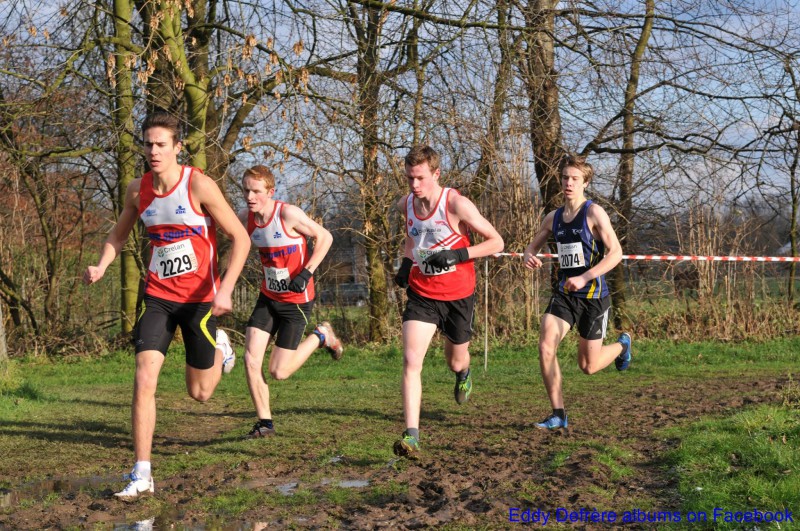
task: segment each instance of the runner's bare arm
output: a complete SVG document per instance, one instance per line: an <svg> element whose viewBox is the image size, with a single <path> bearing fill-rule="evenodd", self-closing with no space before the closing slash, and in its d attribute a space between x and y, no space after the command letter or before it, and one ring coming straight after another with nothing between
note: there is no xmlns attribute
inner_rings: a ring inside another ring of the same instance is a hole
<svg viewBox="0 0 800 531"><path fill-rule="evenodd" d="M607 213L600 205L593 203L590 207L588 214L588 224L594 235L603 241L607 252L601 261L586 273L592 275L589 280L609 272L620 263L622 255L622 250L621 245Z"/></svg>
<svg viewBox="0 0 800 531"><path fill-rule="evenodd" d="M209 177L196 171L192 178L192 196L213 218L222 231L229 237L232 243L229 259L226 270L221 280L219 289L212 303L212 314L221 315L232 310L232 293L236 282L244 266L250 247L250 239L246 230L214 181Z"/></svg>
<svg viewBox="0 0 800 531"><path fill-rule="evenodd" d="M138 203L140 179L136 179L127 186L124 206L117 222L110 232L103 246L99 260L96 266L87 267L83 279L85 284L93 284L102 278L107 268L121 251L125 244L131 231L135 224L138 217Z"/></svg>
<svg viewBox="0 0 800 531"><path fill-rule="evenodd" d="M467 248L469 258L473 259L492 255L503 251L504 245L503 239L490 222L484 218L473 203L467 197L456 195L450 203L451 211L460 222L464 222L474 231L481 235L485 240L478 244Z"/></svg>
<svg viewBox="0 0 800 531"><path fill-rule="evenodd" d="M545 217L539 230L535 235L531 243L526 248L523 254L523 262L525 266L530 269L539 269L542 265L542 261L536 255L545 244L552 233L552 227L555 211L550 211Z"/></svg>
<svg viewBox="0 0 800 531"><path fill-rule="evenodd" d="M405 218L406 212L407 195L405 195L396 201L395 206L396 210L401 214L401 217Z"/></svg>
<svg viewBox="0 0 800 531"><path fill-rule="evenodd" d="M331 233L321 225L310 218L303 210L296 206L285 204L281 211L284 222L288 231L293 230L301 235L309 237L315 240L313 251L305 267L308 271L312 273L317 269L331 247L333 240Z"/></svg>

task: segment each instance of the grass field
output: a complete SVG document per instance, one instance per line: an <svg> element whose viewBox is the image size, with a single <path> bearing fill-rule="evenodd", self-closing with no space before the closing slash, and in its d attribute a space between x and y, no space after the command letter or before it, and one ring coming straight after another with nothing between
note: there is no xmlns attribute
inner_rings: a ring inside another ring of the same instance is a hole
<svg viewBox="0 0 800 531"><path fill-rule="evenodd" d="M599 529L608 525L593 521L591 511L635 520L631 528L652 529L679 525L692 528L765 529L776 524L724 522L725 514L755 510L779 514L800 509L800 386L795 378L800 359L800 339L742 344L637 342L632 370L620 374L610 368L589 378L575 367L574 343L561 346L564 391L572 429L568 436L538 432L532 426L549 412L534 349L491 348L486 373L482 355L473 356L475 388L471 401L459 408L452 399L453 379L439 350L429 353L423 375L422 462L396 461L390 448L403 429L399 387L401 352L397 345L370 349L348 349L338 364L321 351L287 381L270 383L277 436L263 441L242 439L255 420L241 363L223 381L206 405L189 400L184 389L182 349L172 349L160 379L153 463L157 494L128 505L110 496L132 464L130 413L133 361L129 352L65 364L33 359L14 362L0 371L0 528L123 528L140 520L163 527L251 529L265 524L280 527L362 528L385 527L512 528L515 520L549 513L548 527ZM686 522L706 514L707 522ZM780 529L794 528L792 522L781 522ZM724 511L714 523L714 508Z"/></svg>

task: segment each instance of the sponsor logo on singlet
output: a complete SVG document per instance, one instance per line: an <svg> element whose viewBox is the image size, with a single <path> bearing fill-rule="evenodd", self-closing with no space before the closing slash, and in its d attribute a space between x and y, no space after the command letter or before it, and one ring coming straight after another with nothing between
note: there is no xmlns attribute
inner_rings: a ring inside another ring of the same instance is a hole
<svg viewBox="0 0 800 531"><path fill-rule="evenodd" d="M177 215L181 215L186 214L186 208L181 205L178 205L178 207L175 211L176 216Z"/></svg>
<svg viewBox="0 0 800 531"><path fill-rule="evenodd" d="M444 231L439 227L433 227L417 229L416 227L412 227L410 234L413 236L417 236L421 234L438 234Z"/></svg>
<svg viewBox="0 0 800 531"><path fill-rule="evenodd" d="M195 227L186 227L185 229L164 231L163 233L148 233L149 239L156 241L169 242L186 238L192 236L203 236L203 227L199 226Z"/></svg>
<svg viewBox="0 0 800 531"><path fill-rule="evenodd" d="M300 246L295 244L279 249L270 252L265 249L260 249L260 255L266 259L271 259L285 257L296 253L300 251Z"/></svg>

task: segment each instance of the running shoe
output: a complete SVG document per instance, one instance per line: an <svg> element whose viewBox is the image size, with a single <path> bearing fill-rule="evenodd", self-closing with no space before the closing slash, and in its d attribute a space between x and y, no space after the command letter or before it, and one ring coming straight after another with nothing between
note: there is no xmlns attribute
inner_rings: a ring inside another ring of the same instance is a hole
<svg viewBox="0 0 800 531"><path fill-rule="evenodd" d="M472 391L472 378L470 373L465 380L459 380L458 375L456 375L456 382L454 390L454 394L455 400L459 405L467 402Z"/></svg>
<svg viewBox="0 0 800 531"><path fill-rule="evenodd" d="M154 494L154 482L152 477L146 479L139 477L136 473L132 472L131 474L126 474L124 477L130 481L126 487L121 491L114 494L114 496L123 501L133 501L145 494Z"/></svg>
<svg viewBox="0 0 800 531"><path fill-rule="evenodd" d="M226 332L220 329L217 329L216 334L216 348L223 352L223 362L222 366L224 374L230 373L235 364L236 356Z"/></svg>
<svg viewBox="0 0 800 531"><path fill-rule="evenodd" d="M563 419L556 414L552 414L541 422L534 425L538 429L545 429L549 430L566 429L568 428L568 418L566 415Z"/></svg>
<svg viewBox="0 0 800 531"><path fill-rule="evenodd" d="M276 432L274 428L268 428L262 425L258 422L256 422L251 430L247 435L246 438L252 439L257 438L268 437L276 435Z"/></svg>
<svg viewBox="0 0 800 531"><path fill-rule="evenodd" d="M328 321L324 321L316 326L316 331L325 337L323 346L330 352L332 359L338 361L343 356L343 347L342 343L336 335L331 325Z"/></svg>
<svg viewBox="0 0 800 531"><path fill-rule="evenodd" d="M624 371L629 367L632 357L631 337L629 333L625 332L619 336L618 342L623 346L623 351L615 360L615 366L618 371Z"/></svg>
<svg viewBox="0 0 800 531"><path fill-rule="evenodd" d="M394 443L393 450L394 454L400 457L405 457L412 460L418 460L420 457L420 444L416 437L410 436L407 432L403 432L403 437Z"/></svg>

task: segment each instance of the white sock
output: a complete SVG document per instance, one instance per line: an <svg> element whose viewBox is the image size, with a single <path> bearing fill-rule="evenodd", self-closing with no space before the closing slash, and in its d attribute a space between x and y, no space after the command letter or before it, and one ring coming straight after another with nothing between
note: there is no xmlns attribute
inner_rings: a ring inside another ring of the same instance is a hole
<svg viewBox="0 0 800 531"><path fill-rule="evenodd" d="M134 466L133 470L133 474L140 478L145 479L150 479L151 475L151 462L147 461L137 461Z"/></svg>

